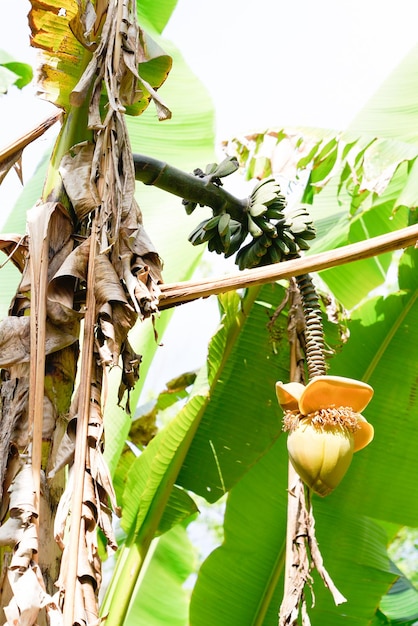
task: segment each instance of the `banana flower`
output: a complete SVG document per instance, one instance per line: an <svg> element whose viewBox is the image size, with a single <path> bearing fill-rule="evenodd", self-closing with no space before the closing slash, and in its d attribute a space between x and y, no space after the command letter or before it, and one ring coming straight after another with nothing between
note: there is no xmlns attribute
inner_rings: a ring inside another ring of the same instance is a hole
<svg viewBox="0 0 418 626"><path fill-rule="evenodd" d="M284 430L288 431L287 446L291 463L301 478L313 491L322 496L328 495L340 482L348 469L354 453L368 445L374 436L374 428L361 414L370 401L373 395L372 387L360 381L343 377L323 375L315 377L305 386L300 383L276 383L277 398L284 412Z"/></svg>

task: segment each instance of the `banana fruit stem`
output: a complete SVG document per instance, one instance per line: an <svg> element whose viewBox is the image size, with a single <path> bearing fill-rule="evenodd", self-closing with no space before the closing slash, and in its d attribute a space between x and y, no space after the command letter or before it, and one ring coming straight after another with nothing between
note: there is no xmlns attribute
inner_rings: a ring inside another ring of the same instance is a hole
<svg viewBox="0 0 418 626"><path fill-rule="evenodd" d="M242 219L242 215L248 210L248 198L242 199L237 198L221 187L213 183L210 176L201 178L183 171L155 158L140 154L134 154L135 179L147 185L152 185L188 201L211 207L217 213L224 211L228 212L232 218Z"/></svg>
<svg viewBox="0 0 418 626"><path fill-rule="evenodd" d="M305 330L306 346L305 350L309 379L326 374L326 366L324 354L324 334L318 294L317 293L310 274L303 274L295 278L301 295L306 327Z"/></svg>

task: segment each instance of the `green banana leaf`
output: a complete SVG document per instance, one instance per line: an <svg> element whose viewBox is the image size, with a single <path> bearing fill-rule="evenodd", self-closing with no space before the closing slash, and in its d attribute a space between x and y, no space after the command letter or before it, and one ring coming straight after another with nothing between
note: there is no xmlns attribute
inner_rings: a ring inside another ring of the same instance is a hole
<svg viewBox="0 0 418 626"><path fill-rule="evenodd" d="M285 553L287 491L287 463L286 439L283 435L265 456L232 490L228 498L225 516L223 544L212 553L202 565L192 596L189 621L195 626L242 624L254 626L277 626L278 612L282 596ZM318 541L329 573L340 591L348 598L348 602L335 607L328 590L323 587L323 582L315 578L312 595L307 591L308 612L313 626L353 624L368 624L382 595L395 578L386 551L386 535L379 525L364 516L351 514L334 506L327 506L328 501L314 498L314 506Z"/></svg>
<svg viewBox="0 0 418 626"><path fill-rule="evenodd" d="M8 89L13 85L21 89L26 85L30 83L33 77L33 71L30 65L18 61L12 57L5 51L0 49L0 93L3 94L7 93Z"/></svg>
<svg viewBox="0 0 418 626"><path fill-rule="evenodd" d="M379 296L368 301L353 313L350 325L350 339L344 348L331 362L331 373L338 375L348 375L368 382L376 390L373 399L364 415L375 426L375 438L372 445L356 456L352 469L344 481L344 489L330 496L332 502L344 500L366 515L408 526L415 526L418 518L418 501L411 496L415 488L415 477L418 467L416 452L417 439L416 422L417 400L415 390L418 373L418 364L412 347L418 336L418 329L415 321L418 311L417 250L407 250L401 260L399 270L399 291L386 297ZM360 489L361 481L366 481L367 489Z"/></svg>
<svg viewBox="0 0 418 626"><path fill-rule="evenodd" d="M250 625L269 623L277 624L277 614L280 601L280 592L277 585L283 574L285 549L286 521L287 458L285 437L281 436L270 450L243 478L232 490L228 497L224 525L224 543L206 559L201 568L192 596L190 611L190 621L193 626L216 623L220 626L232 624ZM273 606L273 622L264 622L270 606Z"/></svg>
<svg viewBox="0 0 418 626"><path fill-rule="evenodd" d="M177 4L177 0L161 0L157 3L153 0L137 0L137 11L139 23L145 22L152 30L162 35L162 33L170 18Z"/></svg>
<svg viewBox="0 0 418 626"><path fill-rule="evenodd" d="M240 334L232 341L228 340L227 348L230 353L215 388L211 392L210 400L177 479L177 484L202 496L209 502L214 502L224 495L266 451L281 432L281 415L275 395L275 382L288 376L289 351L287 341L287 316L281 316L269 334L267 326L270 318L286 296L282 286L275 284L266 286L259 290L253 304L248 299L243 302L243 324Z"/></svg>
<svg viewBox="0 0 418 626"><path fill-rule="evenodd" d="M114 578L105 598L103 610L108 617L110 625L119 623L125 618L123 606L127 607L130 595L133 591L132 585L135 581L132 572L139 576L152 538L158 530L164 511L167 507L172 489L182 463L198 426L205 407L209 400L211 388L216 382L227 358L224 353L228 354L228 340L233 340L238 334L242 314L239 309L240 299L234 292L224 298L224 317L222 325L212 340L208 360L208 367L201 370L194 384L192 393L188 402L177 415L150 443L145 450L131 466L127 473L123 505L122 526L127 535L127 540L120 553ZM126 592L130 584L131 590Z"/></svg>
<svg viewBox="0 0 418 626"><path fill-rule="evenodd" d="M170 423L158 433L132 467L126 478L125 497L122 524L126 532L139 531L141 523L145 520L150 506L158 505L159 491L168 471L172 473L171 480L167 488L169 493L177 475L205 407L209 401L211 389L215 384L224 368L228 357L223 354L228 351L227 344L233 342L239 328L240 313L239 309L240 301L236 294L230 294L224 299L225 307L225 314L220 328L211 341L208 358L208 365L201 370L194 384L189 400ZM179 463L176 459L179 455L183 457ZM174 462L177 466L173 473L172 466Z"/></svg>
<svg viewBox="0 0 418 626"><path fill-rule="evenodd" d="M386 595L382 599L380 606L380 610L388 621L395 626L404 626L415 623L418 619L418 591L401 572L398 572L399 577Z"/></svg>
<svg viewBox="0 0 418 626"><path fill-rule="evenodd" d="M411 51L400 64L389 76L375 93L367 104L358 114L350 125L351 129L359 134L383 137L418 145L418 131L416 123L417 113L417 101L414 81L410 79L415 75L418 62L418 45Z"/></svg>
<svg viewBox="0 0 418 626"><path fill-rule="evenodd" d="M396 577L385 552L388 539L378 520L394 524L416 526L418 511L415 489L417 466L415 429L417 364L413 347L417 340L416 321L417 317L416 250L404 253L399 268L399 288L386 297L379 296L358 305L369 291L386 280L390 259L379 257L370 262L338 267L321 275L346 305L357 306L349 326L349 340L340 352L330 360L330 373L368 381L375 388L375 396L364 415L375 425L375 440L369 447L355 455L351 468L338 489L324 500L315 498L314 503L319 541L327 568L339 588L350 601L336 608L319 582L315 583L315 606L310 612L312 623L323 626L346 623L364 625L380 619L376 608ZM274 516L285 510L284 486L276 492L261 469L275 450L285 456L281 437L272 449L231 491L225 517L225 542L204 563L199 574L191 604L191 619L193 626L213 623L276 624L281 595L282 581L274 589L271 581L279 579L283 545L268 532L270 514L282 542L285 530ZM323 234L327 218L331 225L333 207L336 218L333 232L319 239L313 251L361 239L405 225L410 219L405 207L398 199L403 189L412 190L403 196L414 199L414 185L411 175L417 153L407 144L403 159L409 162L409 168L399 163L391 174L389 183L383 193L370 195L356 205L352 200L338 207L344 192L339 186L347 181L347 174L340 170L335 179L313 198L313 212L317 206ZM392 99L391 115L401 120L403 111L400 105L403 93L393 88L397 81L397 71L388 81L387 89ZM399 158L399 142L384 143L386 164L389 150L391 160ZM411 71L411 59L417 63L417 54L410 56L398 71L402 76L406 64ZM362 160L368 141L361 145L357 165L363 167ZM242 386L235 385L229 392L232 396L242 392ZM407 111L409 122L418 109L411 106ZM272 498L278 500L270 512L265 509ZM414 89L413 80L403 86L411 93ZM375 124L370 142L380 133ZM384 118L380 116L381 136L386 136L383 127ZM325 151L318 160L335 157ZM404 616L409 616L406 598ZM370 115L376 114L376 101ZM386 124L393 128L389 115ZM251 484L253 472L257 477ZM323 168L326 175L332 170Z"/></svg>
<svg viewBox="0 0 418 626"><path fill-rule="evenodd" d="M261 323L265 327L269 321L268 313L272 314L283 298L284 290L277 285L251 289L243 300L234 291L220 297L223 315L219 329L210 343L207 364L198 375L188 401L176 416L162 429L128 470L124 492L122 526L127 534L127 541L120 558L126 570L130 552L138 551L137 567L150 539L160 526L160 519L175 519L172 510L172 487L175 482L188 488L194 478L193 490L214 502L232 487L270 447L281 432L280 412L274 397L274 364L285 373L284 360L288 360L287 336L283 324L274 328L276 342L284 347L283 352L274 353L270 337L267 333L263 343L254 340ZM241 381L244 403L223 397L222 391L232 377L237 375ZM126 587L126 583L122 578L111 587L104 611L109 612L111 622L117 618L112 613L112 603L119 602L120 592L119 587ZM245 373L250 381L254 366L263 372L262 385L245 384ZM194 454L200 455L197 465ZM183 474L178 477L179 471L183 465ZM188 464L196 471L191 473ZM220 414L219 406L225 407ZM260 420L260 397L262 416Z"/></svg>
<svg viewBox="0 0 418 626"><path fill-rule="evenodd" d="M127 474L122 522L125 532L130 533L133 527L138 531L151 506L157 506L158 491L176 462L177 468L171 479L171 484L176 483L214 502L227 492L272 444L281 432L280 412L274 397L275 372L280 370L285 373L284 361L288 359L285 330L281 327L283 354L274 355L267 334L263 343L254 341L261 322L267 323L266 307L270 299L269 311L273 310L271 300L277 305L283 298L284 292L277 284L263 289L254 288L242 302L234 291L221 297L223 312L220 327L210 343L207 364L199 374L188 401L176 416L151 442ZM222 392L232 377L237 377L242 385L241 398L236 397L234 402ZM261 383L250 382L255 363L263 374ZM203 471L191 472L189 466L194 469L202 464ZM179 454L184 456L179 466L176 458ZM249 385L244 381L247 370ZM178 470L182 465L182 471L177 478ZM261 409L263 420L259 419ZM187 448L182 450L186 442Z"/></svg>
<svg viewBox="0 0 418 626"><path fill-rule="evenodd" d="M155 547L145 575L141 578L137 587L135 597L130 608L125 622L126 626L136 626L141 623L150 626L159 626L163 624L170 626L184 626L187 622L189 595L184 585L194 569L195 563L195 551L188 537L186 529L181 525L177 525L157 540Z"/></svg>
<svg viewBox="0 0 418 626"><path fill-rule="evenodd" d="M294 171L306 184L302 200L308 204L318 234L308 254L332 249L406 226L408 222L408 212L398 208L415 209L418 204L417 166L418 144L416 131L418 114L414 79L418 66L418 48L414 48L389 77L344 132L303 128L276 130L277 144L272 143L272 130L261 133L253 139L243 138L235 139L232 144L251 173L256 169L255 161L270 152L280 159L281 142L291 142L293 146ZM353 308L374 289L384 283L393 255L385 255L321 272L321 276L335 296L346 308Z"/></svg>
<svg viewBox="0 0 418 626"><path fill-rule="evenodd" d="M314 587L315 607L309 612L313 624L367 624L372 619L380 600L397 577L386 554L387 534L372 518L378 518L394 523L412 525L418 516L418 502L412 497L417 469L415 416L418 408L414 393L418 372L418 365L414 352L399 349L404 344L414 345L418 338L417 317L417 278L416 267L417 251L407 251L400 264L399 275L401 295L375 298L357 309L349 325L350 339L344 349L331 360L330 374L347 376L368 381L375 388L375 395L364 415L376 428L375 442L355 456L350 469L339 488L325 499L314 498L317 535L327 569L340 590L348 599L348 603L335 607L318 579ZM286 489L287 457L284 437L280 437L274 446L232 490L228 500L224 524L225 539L223 545L210 555L201 568L192 598L191 615L193 626L203 626L216 620L220 625L233 623L273 625L277 623L277 612L283 589L284 543L286 524ZM387 610L394 610L393 605L385 599ZM411 600L410 595L402 597L408 604ZM205 474L204 464L199 470Z"/></svg>
<svg viewBox="0 0 418 626"><path fill-rule="evenodd" d="M417 202L416 185L413 173L418 151L418 147L404 142L370 137L366 140L351 131L338 135L338 151L342 157L336 162L336 150L328 131L324 131L321 141L317 141L317 134L308 129L301 129L293 143L308 154L296 161L293 175L307 180L302 199L307 204L317 232L317 238L312 243L308 255L335 248L404 227L408 224L408 208L414 208ZM388 253L375 258L360 261L355 267L349 265L323 271L321 276L335 296L345 306L350 309L359 303L373 289L384 283L393 255ZM277 143L291 139L293 131L277 133ZM310 173L307 179L305 167Z"/></svg>

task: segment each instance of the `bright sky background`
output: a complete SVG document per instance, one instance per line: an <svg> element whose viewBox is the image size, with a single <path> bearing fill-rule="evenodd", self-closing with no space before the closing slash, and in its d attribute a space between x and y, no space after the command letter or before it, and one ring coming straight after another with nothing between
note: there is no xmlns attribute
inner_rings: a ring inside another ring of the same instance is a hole
<svg viewBox="0 0 418 626"><path fill-rule="evenodd" d="M217 134L219 139L228 138L236 133L265 129L269 126L300 125L345 128L388 74L418 42L416 30L417 5L415 0L349 0L211 0L207 2L196 0L178 0L178 5L164 34L181 49L186 60L209 90L217 110ZM21 93L13 88L6 97L0 97L0 145L4 146L45 117L51 109L50 105L34 97L29 86ZM12 4L4 2L0 5L0 47L22 61L32 62L36 53L29 46L29 32L26 16L30 7L29 0L14 0ZM11 171L0 188L0 227L19 190L16 176ZM44 151L46 137L26 151L23 158L24 174L29 177L37 159ZM202 332L195 328L197 335L188 345L196 345ZM183 307L192 313L194 304ZM167 380L178 371L167 373Z"/></svg>
<svg viewBox="0 0 418 626"><path fill-rule="evenodd" d="M213 98L217 113L218 136L223 138L236 132L292 124L344 128L388 74L418 41L416 30L417 9L415 0L398 0L395 4L389 0L320 0L213 0L207 3L196 0L179 0L165 33L182 51L188 63L205 84ZM29 48L29 32L26 16L30 7L29 0L14 0L12 11L8 2L0 5L0 47L22 60L33 61L35 52ZM0 130L1 146L34 119L42 119L48 106L34 97L28 106L30 87L9 106L10 96L0 99Z"/></svg>
<svg viewBox="0 0 418 626"><path fill-rule="evenodd" d="M240 132L265 129L269 126L300 125L344 128L388 74L418 41L416 30L417 9L415 0L398 0L396 4L388 0L259 0L211 0L208 4L195 0L179 0L165 33L181 50L187 62L208 88L214 102L217 114L217 135L220 140ZM32 87L28 87L21 93L13 88L6 97L0 97L0 145L5 145L44 118L54 108L33 95ZM37 53L29 47L29 30L26 17L30 7L29 0L14 0L12 11L8 2L0 5L0 47L22 61L33 62ZM13 171L0 188L0 227L7 207L19 189ZM24 153L24 171L29 177L35 161L44 150L42 139Z"/></svg>
<svg viewBox="0 0 418 626"><path fill-rule="evenodd" d="M388 0L235 0L215 0L205 3L194 0L180 0L165 33L179 46L189 64L207 85L217 107L219 132L223 136L236 132L262 128L268 125L278 126L292 124L344 128L388 74L418 41L416 28L417 6L413 0L400 0L395 3Z"/></svg>

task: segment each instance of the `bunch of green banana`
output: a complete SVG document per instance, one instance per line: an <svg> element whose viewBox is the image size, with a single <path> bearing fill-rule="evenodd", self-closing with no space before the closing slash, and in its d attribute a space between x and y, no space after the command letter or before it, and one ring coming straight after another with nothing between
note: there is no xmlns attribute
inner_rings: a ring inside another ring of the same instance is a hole
<svg viewBox="0 0 418 626"><path fill-rule="evenodd" d="M247 217L249 233L254 237L250 242L239 250L236 258L236 262L240 269L249 268L276 263L298 255L301 250L305 250L309 248L308 240L315 237L315 232L308 212L303 207L291 210L287 209L285 198L281 195L279 186L273 179L267 179L259 184L254 190L250 198Z"/></svg>
<svg viewBox="0 0 418 626"><path fill-rule="evenodd" d="M194 246L207 242L209 250L228 257L237 252L236 263L241 269L276 263L297 256L301 250L309 249L308 241L316 236L309 214L305 208L290 209L286 208L286 201L277 182L273 179L266 179L257 185L248 200L248 205L239 216L234 214L234 218L225 210L202 222L190 233L189 240ZM207 167L207 176L216 178L232 172L231 168L236 166L232 161L225 161L218 166L214 164ZM249 235L251 240L241 247Z"/></svg>

